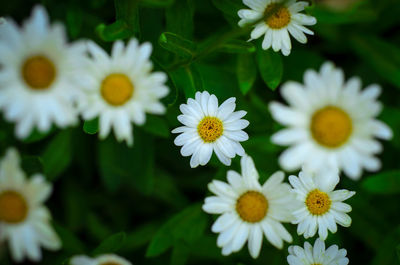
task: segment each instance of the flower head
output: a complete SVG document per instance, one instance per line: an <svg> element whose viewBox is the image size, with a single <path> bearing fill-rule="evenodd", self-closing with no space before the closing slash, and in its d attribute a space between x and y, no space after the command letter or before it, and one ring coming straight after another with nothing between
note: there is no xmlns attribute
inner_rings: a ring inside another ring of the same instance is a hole
<svg viewBox="0 0 400 265"><path fill-rule="evenodd" d="M347 252L345 249L339 249L337 245L333 245L326 249L325 248L325 243L319 238L315 241L314 246L307 242L304 243L304 248L297 246L290 246L288 250L289 250L289 255L287 258L289 265L346 265L350 262L346 256Z"/></svg>
<svg viewBox="0 0 400 265"><path fill-rule="evenodd" d="M278 248L283 248L283 241L292 242L292 237L281 223L292 221L292 210L293 195L288 184L283 183L284 176L284 172L276 172L261 186L259 182L259 176L253 161L250 156L244 155L241 160L242 174L232 171L228 171L227 177L228 183L216 180L212 181L208 186L209 190L216 196L207 197L203 206L203 210L211 214L219 214L221 215L212 226L212 231L220 234L217 241L217 245L222 248L222 254L227 255L240 250L247 241L250 254L253 258L257 258L260 252L264 234L270 243Z"/></svg>
<svg viewBox="0 0 400 265"><path fill-rule="evenodd" d="M304 234L304 238L308 238L314 236L318 230L319 237L324 241L328 235L328 230L335 234L337 230L337 223L345 227L349 227L351 223L351 218L347 213L352 209L350 205L343 203L343 201L353 196L356 192L345 190L334 190L339 181L339 175L335 172L321 172L315 173L307 169L303 168L298 177L294 176L289 176L290 183L293 187L293 191L297 194L296 199L299 203L295 204L298 208L293 212L294 218L293 224L298 224L297 231L299 235Z"/></svg>
<svg viewBox="0 0 400 265"><path fill-rule="evenodd" d="M274 119L280 123L289 127L274 134L271 139L275 144L292 146L281 154L279 161L281 166L288 171L299 169L303 164L314 170L329 167L335 170L343 170L347 176L353 179L360 179L363 168L372 171L378 170L381 165L379 159L373 156L382 150L382 145L374 138L388 139L392 138L392 131L387 125L376 119L382 108L381 104L377 100L381 90L378 85L370 85L361 92L361 81L357 78L352 78L345 83L342 70L334 67L332 63L328 62L323 64L319 73L312 70L307 70L304 76L304 85L291 81L284 84L281 90L281 95L288 101L289 107L277 102L270 103L270 110Z"/></svg>
<svg viewBox="0 0 400 265"><path fill-rule="evenodd" d="M91 258L87 256L81 255L72 257L70 261L70 265L132 265L132 263L125 259L114 254L105 254L99 256L95 258Z"/></svg>
<svg viewBox="0 0 400 265"><path fill-rule="evenodd" d="M140 46L136 39L131 39L126 46L120 41L115 42L110 56L100 47L92 41L86 42L90 57L82 74L85 79L81 82L82 95L79 99L79 110L85 120L89 120L99 117L99 137L103 139L108 136L112 128L118 141L126 141L129 145L133 145L133 130L131 122L142 126L146 120L146 113L157 114L165 114L165 108L159 100L168 94L169 89L165 84L167 77L165 73L161 72L151 72L152 68L152 64L149 58L152 50L151 43L145 43Z"/></svg>
<svg viewBox="0 0 400 265"><path fill-rule="evenodd" d="M262 48L266 50L272 47L275 52L281 50L284 55L289 55L291 50L291 41L288 33L301 43L306 43L307 39L304 33L312 35L314 33L303 25L312 25L316 24L316 20L314 17L300 13L309 4L304 1L289 0L291 1L277 0L243 0L243 4L251 8L239 10L238 14L241 19L238 24L241 26L248 24L255 23L260 20L255 26L254 30L251 33L251 39L257 39L263 35L264 35L264 39L262 43Z"/></svg>
<svg viewBox="0 0 400 265"><path fill-rule="evenodd" d="M231 165L231 159L237 155L244 156L244 150L239 142L248 140L248 134L242 130L249 125L248 121L240 118L246 115L246 111L234 111L236 106L234 97L228 99L218 107L218 100L215 95L211 95L206 91L202 92L197 92L194 99L189 98L187 104L181 104L180 109L183 114L178 116L178 120L184 125L173 130L172 133L181 133L173 142L178 146L183 146L180 153L184 156L191 156L190 164L193 168L199 165L204 165L208 163L214 151L221 162L226 165Z"/></svg>
<svg viewBox="0 0 400 265"><path fill-rule="evenodd" d="M51 194L52 189L51 185L47 183L42 175L38 174L33 175L30 179L27 179L25 173L20 167L20 158L17 150L10 148L0 163L0 241L8 241L12 258L17 262L23 261L25 257L36 262L42 260L41 246L50 250L58 250L61 246L61 242L57 235L54 231L50 224L51 216L48 210L43 204Z"/></svg>
<svg viewBox="0 0 400 265"><path fill-rule="evenodd" d="M16 123L15 130L17 138L26 138L36 128L43 133L49 131L53 123L62 129L79 121L73 105L73 100L78 94L76 78L79 74L80 65L84 56L85 50L83 43L68 44L64 25L56 23L50 25L48 16L43 6L36 6L32 12L31 18L25 21L22 27L18 27L12 19L7 19L5 23L0 23L0 108L4 113L5 119Z"/></svg>

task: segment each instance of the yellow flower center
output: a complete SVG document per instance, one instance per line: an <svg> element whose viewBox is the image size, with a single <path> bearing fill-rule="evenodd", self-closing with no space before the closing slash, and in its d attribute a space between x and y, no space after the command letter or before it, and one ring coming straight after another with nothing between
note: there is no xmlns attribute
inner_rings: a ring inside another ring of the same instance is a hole
<svg viewBox="0 0 400 265"><path fill-rule="evenodd" d="M15 224L24 221L28 213L28 206L26 201L23 196L18 193L14 191L5 191L0 194L0 221L5 221L3 222Z"/></svg>
<svg viewBox="0 0 400 265"><path fill-rule="evenodd" d="M308 193L305 203L309 211L312 215L322 215L329 211L331 205L331 201L328 195L328 194L317 189L316 189Z"/></svg>
<svg viewBox="0 0 400 265"><path fill-rule="evenodd" d="M268 5L264 12L265 21L268 26L272 29L280 29L287 26L290 23L291 19L291 15L288 9L284 6L280 4L275 3L271 3L273 4Z"/></svg>
<svg viewBox="0 0 400 265"><path fill-rule="evenodd" d="M107 76L103 81L101 87L101 93L103 98L110 104L115 106L119 106L124 104L131 98L134 91L134 86L130 80L126 75L122 74L115 73Z"/></svg>
<svg viewBox="0 0 400 265"><path fill-rule="evenodd" d="M199 124L197 129L200 136L204 142L206 142L210 143L215 141L222 135L223 131L223 124L221 120L215 117L204 117Z"/></svg>
<svg viewBox="0 0 400 265"><path fill-rule="evenodd" d="M268 210L268 202L266 198L262 193L255 191L248 191L239 197L236 204L236 210L239 215L241 219L247 222L254 223L261 221L266 215Z"/></svg>
<svg viewBox="0 0 400 265"><path fill-rule="evenodd" d="M346 142L350 136L352 132L352 121L348 114L339 108L332 106L328 106L314 113L311 122L311 132L314 139L320 144L327 147L331 148L335 148L340 146Z"/></svg>
<svg viewBox="0 0 400 265"><path fill-rule="evenodd" d="M28 58L24 63L22 67L22 75L24 80L27 85L33 89L41 90L49 88L53 82L56 76L56 70L54 64L46 57L41 55L37 55Z"/></svg>

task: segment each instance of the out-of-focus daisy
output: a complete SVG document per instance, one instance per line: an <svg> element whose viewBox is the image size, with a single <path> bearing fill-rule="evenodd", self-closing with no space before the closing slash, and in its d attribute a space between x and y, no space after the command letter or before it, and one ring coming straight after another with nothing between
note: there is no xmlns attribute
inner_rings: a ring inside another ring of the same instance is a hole
<svg viewBox="0 0 400 265"><path fill-rule="evenodd" d="M290 246L288 250L290 255L287 258L289 265L346 265L350 262L346 256L348 252L344 249L339 249L337 245L333 245L326 249L325 248L325 243L318 238L315 242L313 247L309 242L304 242L304 249L299 246Z"/></svg>
<svg viewBox="0 0 400 265"><path fill-rule="evenodd" d="M77 113L74 109L72 99L77 93L75 78L80 75L76 74L84 56L85 48L81 43L68 44L64 26L57 23L50 25L48 16L43 6L37 6L33 9L31 18L24 22L22 27L18 28L13 20L7 19L5 23L0 23L0 108L3 112L6 120L16 123L15 132L18 138L26 138L35 127L41 132L47 132L53 123L62 129L77 122Z"/></svg>
<svg viewBox="0 0 400 265"><path fill-rule="evenodd" d="M248 24L256 23L257 21L262 19L262 21L256 24L255 27L251 33L251 39L257 39L263 35L264 35L264 39L262 43L262 47L265 51L272 46L273 50L277 52L280 49L285 56L289 55L292 48L289 33L297 40L301 43L307 43L307 38L304 33L312 35L314 33L303 25L307 26L316 24L316 20L314 17L300 13L308 4L308 2L292 0L287 1L283 0L243 0L243 3L251 9L242 9L238 11L238 14L241 19L238 24L242 27Z"/></svg>
<svg viewBox="0 0 400 265"><path fill-rule="evenodd" d="M131 122L142 126L146 120L145 113L160 114L165 113L165 107L158 101L169 93L169 88L164 84L168 78L164 72L151 72L153 66L149 59L152 49L150 42L139 45L137 39L131 39L126 47L122 41L118 41L113 44L112 51L110 56L100 47L92 41L87 42L87 47L90 55L90 59L87 63L85 73L80 74L86 78L81 84L83 94L79 99L79 110L85 120L90 120L99 117L99 136L103 139L108 136L112 128L118 141L126 141L128 145L133 145L133 130Z"/></svg>
<svg viewBox="0 0 400 265"><path fill-rule="evenodd" d="M339 176L337 172L327 171L312 172L305 168L303 168L298 177L291 175L289 178L290 183L293 187L293 191L297 194L296 199L300 202L297 209L293 212L294 217L293 224L298 224L297 231L299 235L304 234L305 238L313 237L318 230L319 237L323 240L327 239L328 230L335 234L337 230L337 223L348 228L351 224L351 218L347 213L352 210L350 205L343 203L343 201L353 196L356 192L345 190L334 190L339 181Z"/></svg>
<svg viewBox="0 0 400 265"><path fill-rule="evenodd" d="M70 261L70 265L132 265L132 263L125 259L116 255L112 254L105 254L95 258L91 258L87 256L82 255L73 257Z"/></svg>
<svg viewBox="0 0 400 265"><path fill-rule="evenodd" d="M50 224L51 216L48 210L43 204L51 194L52 186L46 182L43 176L39 174L35 174L29 179L27 179L25 173L20 167L20 158L18 152L14 149L10 148L0 163L0 241L8 241L8 243L12 258L17 262L23 261L25 257L36 262L41 260L42 256L40 247L51 250L57 250L61 247L61 243L57 235L54 231Z"/></svg>
<svg viewBox="0 0 400 265"><path fill-rule="evenodd" d="M195 93L195 100L189 98L186 104L181 104L180 109L183 114L178 116L178 120L184 125L173 130L172 133L181 133L173 142L178 146L183 146L180 153L184 156L191 156L190 165L193 168L199 165L206 165L209 161L214 151L221 162L226 165L231 165L231 159L237 155L242 156L246 153L239 142L248 140L248 134L242 130L249 125L248 121L240 118L246 115L246 111L234 111L236 106L235 102L237 98L231 97L218 106L218 100L214 94L210 95L207 91Z"/></svg>
<svg viewBox="0 0 400 265"><path fill-rule="evenodd" d="M306 71L304 77L304 85L294 82L288 82L281 88L281 95L289 102L289 107L276 102L270 103L270 110L274 119L280 123L289 127L274 134L271 139L275 144L292 146L281 154L279 161L281 166L288 171L299 169L303 164L312 169L317 170L328 166L334 169L343 170L347 176L353 179L360 179L362 172L362 168L372 171L376 171L381 167L380 160L373 156L382 150L382 146L374 137L382 139L389 139L393 136L391 129L384 123L375 118L381 112L382 106L377 100L381 90L379 86L374 84L361 91L361 82L359 78L352 78L345 83L342 70L335 68L332 63L328 62L321 67L320 73L310 70Z"/></svg>
<svg viewBox="0 0 400 265"><path fill-rule="evenodd" d="M227 176L229 184L221 181L215 180L208 185L209 190L217 196L207 197L203 206L203 210L211 214L221 214L212 227L212 231L220 234L217 241L217 245L222 248L222 254L227 255L240 250L247 241L250 254L253 258L257 258L260 252L264 234L270 243L276 247L281 249L283 246L283 241L292 242L292 237L281 223L293 221L292 217L294 196L291 192L288 184L282 183L284 178L284 173L279 171L275 173L261 186L259 182L259 176L253 161L250 156L244 155L241 160L242 174L232 171L228 171Z"/></svg>

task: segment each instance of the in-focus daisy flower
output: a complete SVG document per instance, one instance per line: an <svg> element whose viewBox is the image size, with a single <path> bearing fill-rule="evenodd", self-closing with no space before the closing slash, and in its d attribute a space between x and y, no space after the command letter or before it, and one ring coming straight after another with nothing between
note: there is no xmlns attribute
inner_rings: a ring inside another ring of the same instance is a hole
<svg viewBox="0 0 400 265"><path fill-rule="evenodd" d="M5 23L0 23L0 108L3 112L6 120L16 123L15 131L17 138L26 138L35 127L40 132L47 132L54 123L57 127L64 128L77 122L77 113L74 109L72 100L76 95L76 74L85 52L85 48L82 43L68 44L64 25L56 23L50 25L48 16L43 6L37 6L33 9L31 18L24 22L20 29L12 19L7 19Z"/></svg>
<svg viewBox="0 0 400 265"><path fill-rule="evenodd" d="M279 161L281 166L286 170L290 171L298 169L304 164L309 168L316 170L329 166L335 169L343 170L347 176L353 179L360 179L363 167L370 171L376 171L381 167L380 160L373 156L382 150L382 146L374 137L382 139L389 139L393 136L391 129L384 123L375 118L381 112L382 106L377 100L381 90L379 86L374 84L361 91L361 80L355 77L345 82L342 70L337 68L332 63L328 62L321 67L320 73L310 70L306 71L304 77L304 85L294 82L287 82L281 89L282 96L286 99L290 106L286 106L280 103L274 102L270 103L270 110L274 119L280 123L289 127L274 134L271 139L275 144L292 146L281 154Z"/></svg>
<svg viewBox="0 0 400 265"><path fill-rule="evenodd" d="M251 157L244 155L241 160L241 164L242 174L232 171L228 171L227 175L228 183L216 180L212 181L208 186L209 190L217 196L207 197L203 206L203 210L208 213L221 215L212 226L212 231L216 233L220 233L217 240L217 245L222 248L222 254L227 255L240 250L247 241L250 254L253 258L257 258L260 252L264 234L272 245L280 249L283 247L283 241L292 242L292 237L281 223L293 221L292 217L294 196L291 192L289 184L283 183L284 173L279 171L275 173L261 186L259 182L259 176Z"/></svg>
<svg viewBox="0 0 400 265"><path fill-rule="evenodd" d="M207 91L195 93L195 99L189 98L186 104L181 104L180 109L183 114L177 117L180 122L184 125L173 130L172 133L181 133L173 142L178 146L183 146L180 153L184 156L191 156L190 165L193 168L199 165L206 165L209 161L214 151L220 161L226 165L231 165L231 159L237 155L242 156L246 153L240 143L249 139L247 133L242 130L249 125L248 120L240 119L246 115L246 111L234 111L236 106L235 102L237 98L231 97L218 106L218 100L214 94L210 95Z"/></svg>
<svg viewBox="0 0 400 265"><path fill-rule="evenodd" d="M49 197L52 190L52 186L46 182L42 175L36 174L27 179L25 173L20 166L20 158L17 150L10 148L0 163L0 241L8 241L8 243L12 258L17 262L23 261L25 257L36 262L41 260L42 256L40 247L50 250L58 250L61 246L60 240L50 224L51 216L48 210L43 204Z"/></svg>
<svg viewBox="0 0 400 265"><path fill-rule="evenodd" d="M292 0L243 0L243 3L251 9L242 9L238 11L238 14L241 19L238 24L242 27L248 24L256 23L257 21L261 20L261 22L257 23L251 34L251 40L260 38L264 34L264 38L262 44L262 48L266 50L272 47L275 52L281 50L282 54L286 56L290 54L291 48L291 42L289 33L297 40L303 44L307 42L307 38L304 33L312 35L314 33L303 25L307 26L316 24L316 20L314 17L300 13L308 4L308 2Z"/></svg>
<svg viewBox="0 0 400 265"><path fill-rule="evenodd" d="M72 257L70 261L70 265L132 265L132 263L125 259L116 255L112 254L105 254L95 258L91 258L83 255Z"/></svg>
<svg viewBox="0 0 400 265"><path fill-rule="evenodd" d="M346 256L348 252L344 249L339 249L337 245L333 245L326 249L325 248L325 243L318 238L315 242L313 247L309 242L304 242L304 249L299 246L290 246L288 250L289 251L289 255L287 259L289 265L346 265L350 262Z"/></svg>
<svg viewBox="0 0 400 265"><path fill-rule="evenodd" d="M301 203L295 205L299 207L293 213L294 219L292 224L298 224L297 231L299 235L304 234L304 238L308 238L314 236L318 230L319 237L324 241L328 235L328 230L335 234L337 230L337 223L342 226L347 227L351 226L351 218L347 213L353 209L349 205L342 202L353 196L356 192L345 190L334 190L339 181L339 176L337 172L327 171L321 171L315 173L305 168L303 168L298 177L291 175L289 178L290 183L293 187L293 190L296 194L296 200Z"/></svg>
<svg viewBox="0 0 400 265"><path fill-rule="evenodd" d="M145 43L140 46L136 39L131 39L126 47L122 41L118 41L113 44L112 51L110 56L100 47L92 41L87 42L87 46L90 56L84 71L85 80L81 84L84 95L80 97L79 104L79 110L85 120L90 120L99 117L99 136L102 140L108 136L112 128L118 141L126 141L128 145L133 145L133 128L131 122L142 126L146 120L146 113L157 114L164 114L166 109L159 100L168 94L169 88L164 84L168 78L164 72L151 72L153 67L149 58L152 51L151 43Z"/></svg>

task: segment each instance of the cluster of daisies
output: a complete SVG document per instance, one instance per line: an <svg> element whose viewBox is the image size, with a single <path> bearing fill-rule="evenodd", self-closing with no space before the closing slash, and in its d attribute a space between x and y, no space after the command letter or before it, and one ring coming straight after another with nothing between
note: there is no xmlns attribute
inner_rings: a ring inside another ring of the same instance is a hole
<svg viewBox="0 0 400 265"><path fill-rule="evenodd" d="M249 124L244 110L236 111L236 99L232 97L219 104L217 97L205 91L199 92L180 107L182 114L177 117L182 125L171 132L179 134L173 143L181 147L181 156L190 157L191 168L207 165L214 153L221 163L229 167L235 155L241 156L241 173L229 170L226 182L214 180L207 186L214 195L206 198L203 207L204 212L220 215L212 226L212 231L219 234L217 242L224 256L241 250L247 241L250 256L257 258L260 253L264 236L275 247L281 249L285 242L292 242L292 237L282 223L297 224L297 233L307 239L319 235L313 246L306 241L303 247L290 245L287 260L290 265L347 265L346 251L334 245L326 249L324 242L328 234L337 232L337 224L344 227L351 226L350 205L343 202L354 195L352 191L336 189L341 171L352 179L360 179L363 169L376 172L381 167L380 161L375 155L382 151L382 145L375 138L390 139L392 135L391 129L376 118L383 106L376 100L380 93L379 85L372 85L362 90L360 80L356 77L345 82L343 72L327 61L318 72L309 69L304 75L304 84L289 81L282 86L281 92L288 105L270 102L270 112L275 120L287 127L271 136L272 143L289 147L279 157L279 165L286 171L301 170L297 176L289 176L289 184L284 182L285 174L281 171L272 174L265 183L260 184L258 172L251 157L247 155L240 142L250 139L244 130ZM44 7L38 6L33 9L32 16L20 27L11 19L0 19L0 108L6 120L15 124L15 134L21 140L36 131L46 133L54 126L62 128L76 124L80 116L85 120L99 119L99 137L103 139L113 131L117 140L133 144L132 124L143 125L146 121L146 113L163 114L166 110L159 100L170 92L165 84L167 77L165 73L152 71L150 57L152 49L149 43L139 44L136 39L131 39L126 46L121 40L114 43L110 55L92 41L67 42L64 25L50 22ZM40 173L28 178L21 167L19 152L10 147L0 162L0 242L7 241L13 260L20 262L27 258L33 261L40 261L42 257L41 247L56 251L63 245L51 224L51 214L44 204L51 194L53 188ZM252 25L251 40L265 35L261 47L289 55L291 48L289 33L302 44L308 40L305 35L313 32L303 26L316 24L315 18L301 13L308 2L272 0L242 0L250 9L239 10L239 26ZM92 258L85 256L75 256L69 261L73 265L132 265L129 261L112 253Z"/></svg>

